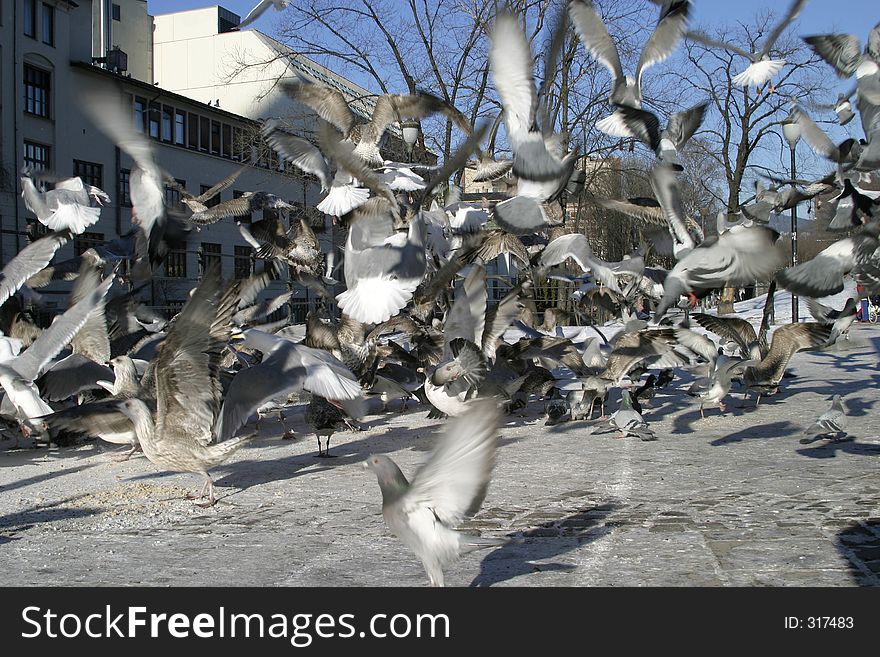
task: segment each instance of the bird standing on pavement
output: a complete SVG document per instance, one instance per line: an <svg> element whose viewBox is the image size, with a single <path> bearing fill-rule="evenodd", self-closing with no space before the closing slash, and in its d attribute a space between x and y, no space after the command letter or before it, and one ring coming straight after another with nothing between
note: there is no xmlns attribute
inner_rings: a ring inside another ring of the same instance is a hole
<svg viewBox="0 0 880 657"><path fill-rule="evenodd" d="M808 444L821 439L840 440L846 436L846 431L847 417L842 402L841 394L833 395L831 407L817 419L818 420L804 431L804 437L799 440L800 444Z"/></svg>

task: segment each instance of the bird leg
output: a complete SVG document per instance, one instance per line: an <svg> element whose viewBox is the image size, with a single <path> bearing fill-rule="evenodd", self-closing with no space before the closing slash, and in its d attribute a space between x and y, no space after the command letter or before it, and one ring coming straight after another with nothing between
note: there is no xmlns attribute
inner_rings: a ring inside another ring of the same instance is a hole
<svg viewBox="0 0 880 657"><path fill-rule="evenodd" d="M701 419L705 420L704 407L703 403L701 400L700 409Z"/></svg>
<svg viewBox="0 0 880 657"><path fill-rule="evenodd" d="M194 495L191 493L187 494L187 499L196 500L203 500L207 497L207 500L203 502L195 502L196 506L207 508L216 504L216 499L214 493L214 488L213 481L209 474L205 473L205 482L198 496Z"/></svg>
<svg viewBox="0 0 880 657"><path fill-rule="evenodd" d="M726 405L721 401L718 402L718 407L722 415L726 412Z"/></svg>
<svg viewBox="0 0 880 657"><path fill-rule="evenodd" d="M279 411L279 420L282 425L284 429L284 433L282 436L282 440L295 440L295 433L293 430L289 429L286 423L286 419L283 411Z"/></svg>
<svg viewBox="0 0 880 657"><path fill-rule="evenodd" d="M116 462L123 462L128 461L131 457L140 447L138 444L132 446L130 450L123 454L116 454L111 457L111 461Z"/></svg>
<svg viewBox="0 0 880 657"><path fill-rule="evenodd" d="M327 436L326 448L322 450L321 445L320 437L318 434L319 453L315 456L318 458L334 458L337 456L329 454L329 449L330 435Z"/></svg>

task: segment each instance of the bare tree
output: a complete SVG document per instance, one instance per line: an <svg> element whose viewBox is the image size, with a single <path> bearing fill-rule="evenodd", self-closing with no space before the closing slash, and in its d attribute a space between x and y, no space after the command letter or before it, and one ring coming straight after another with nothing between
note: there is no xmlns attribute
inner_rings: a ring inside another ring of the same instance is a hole
<svg viewBox="0 0 880 657"><path fill-rule="evenodd" d="M791 32L778 40L770 54L773 59L784 59L787 63L776 79L756 90L735 85L731 79L751 62L738 54L688 41L683 50L684 63L678 68L669 67L669 74L683 89L690 89L694 97L709 99L710 109L696 145L702 145L704 154L715 161L723 170L726 188L720 198L729 213L739 208L745 182L769 163L773 163L774 152L782 169L780 125L790 110L792 100L813 99L824 91L817 60L800 40L794 37ZM755 52L777 20L771 11L764 11L751 22L716 28L712 37L736 45L749 52ZM726 288L718 312L732 312L733 290Z"/></svg>

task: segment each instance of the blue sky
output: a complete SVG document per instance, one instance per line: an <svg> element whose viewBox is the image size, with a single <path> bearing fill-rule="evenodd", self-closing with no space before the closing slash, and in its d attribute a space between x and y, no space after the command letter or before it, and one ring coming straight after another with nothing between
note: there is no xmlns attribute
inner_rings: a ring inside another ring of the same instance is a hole
<svg viewBox="0 0 880 657"><path fill-rule="evenodd" d="M869 31L880 18L880 4L875 0L813 0L807 4L799 19L801 34L825 33L835 31L852 33L864 41ZM706 23L723 22L740 18L747 19L760 10L771 7L779 14L788 4L787 0L695 0L693 16L696 23ZM148 10L152 15L187 9L211 6L218 3L201 0L148 0ZM257 4L257 0L226 0L218 4L243 17ZM257 28L270 34L277 17L274 11L270 11L257 22Z"/></svg>
<svg viewBox="0 0 880 657"><path fill-rule="evenodd" d="M810 0L802 12L796 24L796 33L802 36L825 33L840 32L855 34L864 45L869 32L880 19L880 2L876 0ZM778 15L785 11L791 0L695 0L691 23L695 27L703 27L715 24L730 23L740 20L747 22L757 13L770 8ZM148 11L154 15L188 9L208 7L218 3L207 0L148 0ZM225 0L219 4L243 18L259 0ZM269 10L254 26L261 31L273 36L281 13ZM829 100L833 100L835 94L849 87L850 81L840 82L828 68ZM779 163L773 156L766 156L766 164L786 169L788 165L788 151L780 146ZM805 147L799 147L798 151L808 157L801 162L805 165L817 163ZM842 129L829 128L832 138L839 140L848 135ZM855 136L862 136L856 121L849 125ZM356 80L370 89L370 80ZM406 0L396 0L402 4Z"/></svg>

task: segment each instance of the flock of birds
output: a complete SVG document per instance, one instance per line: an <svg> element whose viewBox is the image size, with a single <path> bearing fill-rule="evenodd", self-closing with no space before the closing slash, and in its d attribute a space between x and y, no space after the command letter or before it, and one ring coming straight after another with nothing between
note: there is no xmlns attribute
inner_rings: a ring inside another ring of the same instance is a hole
<svg viewBox="0 0 880 657"><path fill-rule="evenodd" d="M195 227L287 203L263 191L215 205L208 204L239 172L198 197L183 194L190 214L182 217L165 206L164 184L172 178L157 163L151 144L111 98L91 97L84 101L94 120L135 162L130 180L134 225L129 233L62 263L54 261L56 250L96 221L109 196L79 179L56 180L53 190L41 191L39 171L21 173L25 204L52 232L28 245L1 271L0 297L5 336L0 337L1 414L26 437L61 443L79 434L126 446L125 459L139 450L158 468L202 475L201 505L217 501L210 472L254 436L241 430L253 415L285 410L290 393L309 393L305 417L317 436L319 457L330 457L330 437L340 427L355 429L370 395L387 404L417 400L435 417L451 418L432 455L410 480L387 455L370 455L364 464L377 475L387 526L420 558L432 585L443 585L443 569L465 552L505 542L461 533L454 527L478 510L489 486L503 415L521 411L535 396L546 403L547 423L590 420L618 388L622 399L605 430L656 441L642 411L658 388L669 386L684 369L698 376L687 393L721 410L734 381L759 397L778 391L793 353L828 347L844 337L855 318L855 298L838 311L814 300L841 292L849 275L870 294L880 292L879 196L858 186L880 166L880 25L874 28L863 53L855 36L831 34L804 39L841 77L856 76L856 105L867 138L837 146L800 110L809 144L836 164L833 175L805 186L788 180L769 191L763 187L738 218L719 217L719 235L707 238L681 208L678 150L699 127L706 105L670 116L665 127L641 104L640 81L646 69L669 56L683 38L705 38L686 32L690 1L663 0L656 28L646 42L634 79L624 75L612 38L589 0L570 0L556 30L571 21L587 53L611 69L614 112L600 127L645 141L657 155L652 181L656 199L602 201L640 219L646 244L678 260L669 272L645 266L645 248L617 263L600 260L584 234L567 234L559 219L564 197L578 192L577 151L565 152L546 114L547 82L535 85L535 58L517 16L500 9L492 25L489 64L502 115L512 158L502 161L480 149L487 130L473 128L453 106L428 93L380 96L368 122L353 112L339 91L302 78L283 82L285 91L317 114L317 143L292 133L279 119L263 123L263 138L280 156L320 180L325 196L317 209L333 216L346 237L342 258L324 252L305 218L285 229L277 216L238 225L265 269L245 279L225 283L216 268L208 266L184 308L168 322L138 303L137 294L169 252ZM809 262L785 269L776 234L760 218L798 198L838 189L833 227L847 234ZM440 113L464 131L461 147L438 168L382 159L382 137L392 123ZM568 338L537 325L534 289L549 277L581 282L579 308L598 303L617 316L620 329L610 340L597 325ZM700 298L719 288L773 280L760 328L742 317L685 312ZM281 266L323 298L303 326L265 320L290 297L256 301ZM471 161L479 181L515 174L517 193L496 204L462 202L447 180ZM24 308L52 280L73 280L69 308L43 331L32 325ZM769 338L769 310L776 284L810 299L815 321L778 326ZM763 86L785 63L769 59L771 44L805 4L798 0L735 83ZM520 278L499 303L489 305L486 265L504 252L518 263ZM803 441L845 436L845 413L839 395ZM555 48L549 49L543 70L554 71Z"/></svg>

